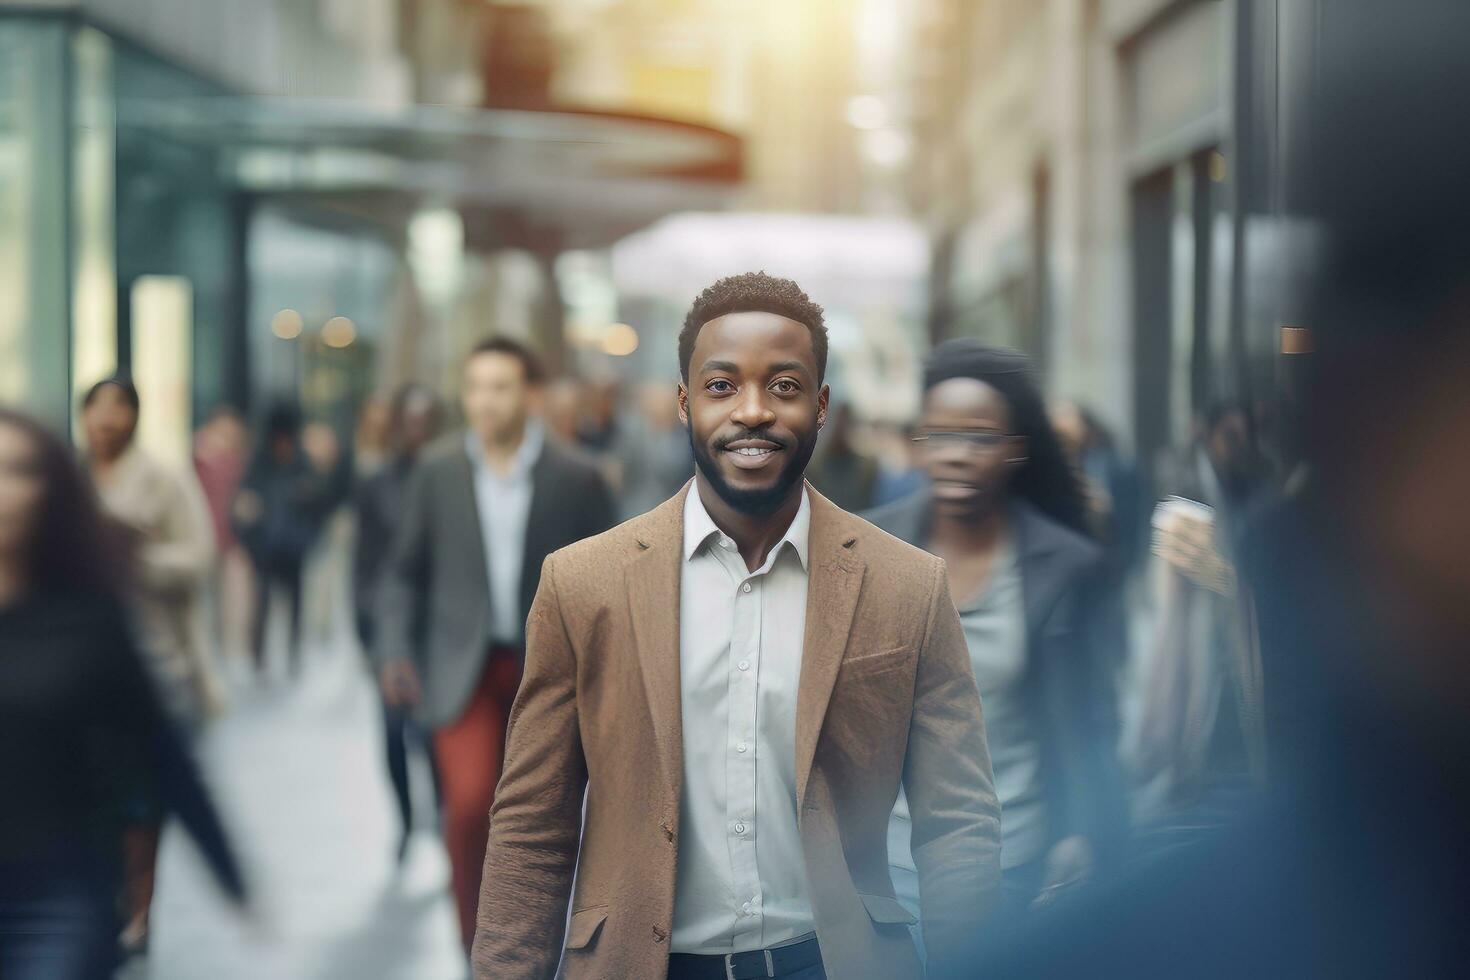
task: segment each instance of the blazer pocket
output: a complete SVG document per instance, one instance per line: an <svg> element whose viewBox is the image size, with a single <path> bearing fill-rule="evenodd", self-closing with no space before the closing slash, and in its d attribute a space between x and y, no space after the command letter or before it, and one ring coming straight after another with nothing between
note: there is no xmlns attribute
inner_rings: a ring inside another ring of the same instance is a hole
<svg viewBox="0 0 1470 980"><path fill-rule="evenodd" d="M608 906L596 906L573 911L567 935L566 948L570 950L585 949L593 943L599 934L608 914Z"/></svg>
<svg viewBox="0 0 1470 980"><path fill-rule="evenodd" d="M846 677L864 677L906 667L911 661L911 647L905 646L875 654L870 654L844 659L841 670Z"/></svg>
<svg viewBox="0 0 1470 980"><path fill-rule="evenodd" d="M906 926L916 924L917 918L898 901L892 897L865 894L859 896L871 920L876 924L900 924Z"/></svg>

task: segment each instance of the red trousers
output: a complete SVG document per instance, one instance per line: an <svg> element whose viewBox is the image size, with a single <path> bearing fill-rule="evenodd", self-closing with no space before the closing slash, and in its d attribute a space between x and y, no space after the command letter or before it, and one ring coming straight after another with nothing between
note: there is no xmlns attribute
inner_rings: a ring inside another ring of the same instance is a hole
<svg viewBox="0 0 1470 980"><path fill-rule="evenodd" d="M493 646L473 694L459 719L434 733L433 746L440 775L445 844L451 867L452 888L458 909L463 942L467 951L473 940L481 878L488 838L489 812L503 767L506 727L521 677L521 654L517 648Z"/></svg>

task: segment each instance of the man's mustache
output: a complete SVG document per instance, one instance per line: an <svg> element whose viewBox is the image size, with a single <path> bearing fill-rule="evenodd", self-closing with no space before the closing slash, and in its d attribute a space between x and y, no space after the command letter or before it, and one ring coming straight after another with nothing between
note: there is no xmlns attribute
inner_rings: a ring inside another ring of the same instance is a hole
<svg viewBox="0 0 1470 980"><path fill-rule="evenodd" d="M761 440L773 443L782 449L790 449L793 441L764 430L743 430L742 432L719 438L714 444L714 448L718 451L724 451L731 443L742 440Z"/></svg>

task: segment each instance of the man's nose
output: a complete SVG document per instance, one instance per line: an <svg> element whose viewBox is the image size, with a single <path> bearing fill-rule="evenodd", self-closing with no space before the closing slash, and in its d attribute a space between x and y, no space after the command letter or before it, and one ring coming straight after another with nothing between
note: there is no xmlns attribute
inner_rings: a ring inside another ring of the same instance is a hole
<svg viewBox="0 0 1470 980"><path fill-rule="evenodd" d="M731 420L740 425L752 429L767 425L775 420L775 414L767 403L765 389L755 385L749 385L739 391L731 411Z"/></svg>

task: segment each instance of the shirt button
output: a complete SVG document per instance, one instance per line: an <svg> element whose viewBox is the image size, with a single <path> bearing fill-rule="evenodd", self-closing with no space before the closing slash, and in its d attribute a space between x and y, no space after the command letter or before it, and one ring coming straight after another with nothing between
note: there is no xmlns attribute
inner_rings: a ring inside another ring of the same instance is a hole
<svg viewBox="0 0 1470 980"><path fill-rule="evenodd" d="M742 585L742 591L746 593L750 593L752 591L752 587L751 583L747 582Z"/></svg>
<svg viewBox="0 0 1470 980"><path fill-rule="evenodd" d="M750 667L750 662L747 660L742 659L742 660L738 662L737 666L740 671L748 671Z"/></svg>
<svg viewBox="0 0 1470 980"><path fill-rule="evenodd" d="M734 546L733 542L728 538L722 537L720 543L722 547L728 550L733 548Z"/></svg>
<svg viewBox="0 0 1470 980"><path fill-rule="evenodd" d="M737 822L734 826L734 830L736 834L744 834L746 830L746 825L742 822ZM748 902L747 907L748 909Z"/></svg>
<svg viewBox="0 0 1470 980"><path fill-rule="evenodd" d="M748 745L745 741L741 741L736 744L736 751L739 753L744 753L748 750Z"/></svg>
<svg viewBox="0 0 1470 980"><path fill-rule="evenodd" d="M750 902L746 902L741 907L742 914L748 916L752 914L752 906Z"/></svg>

